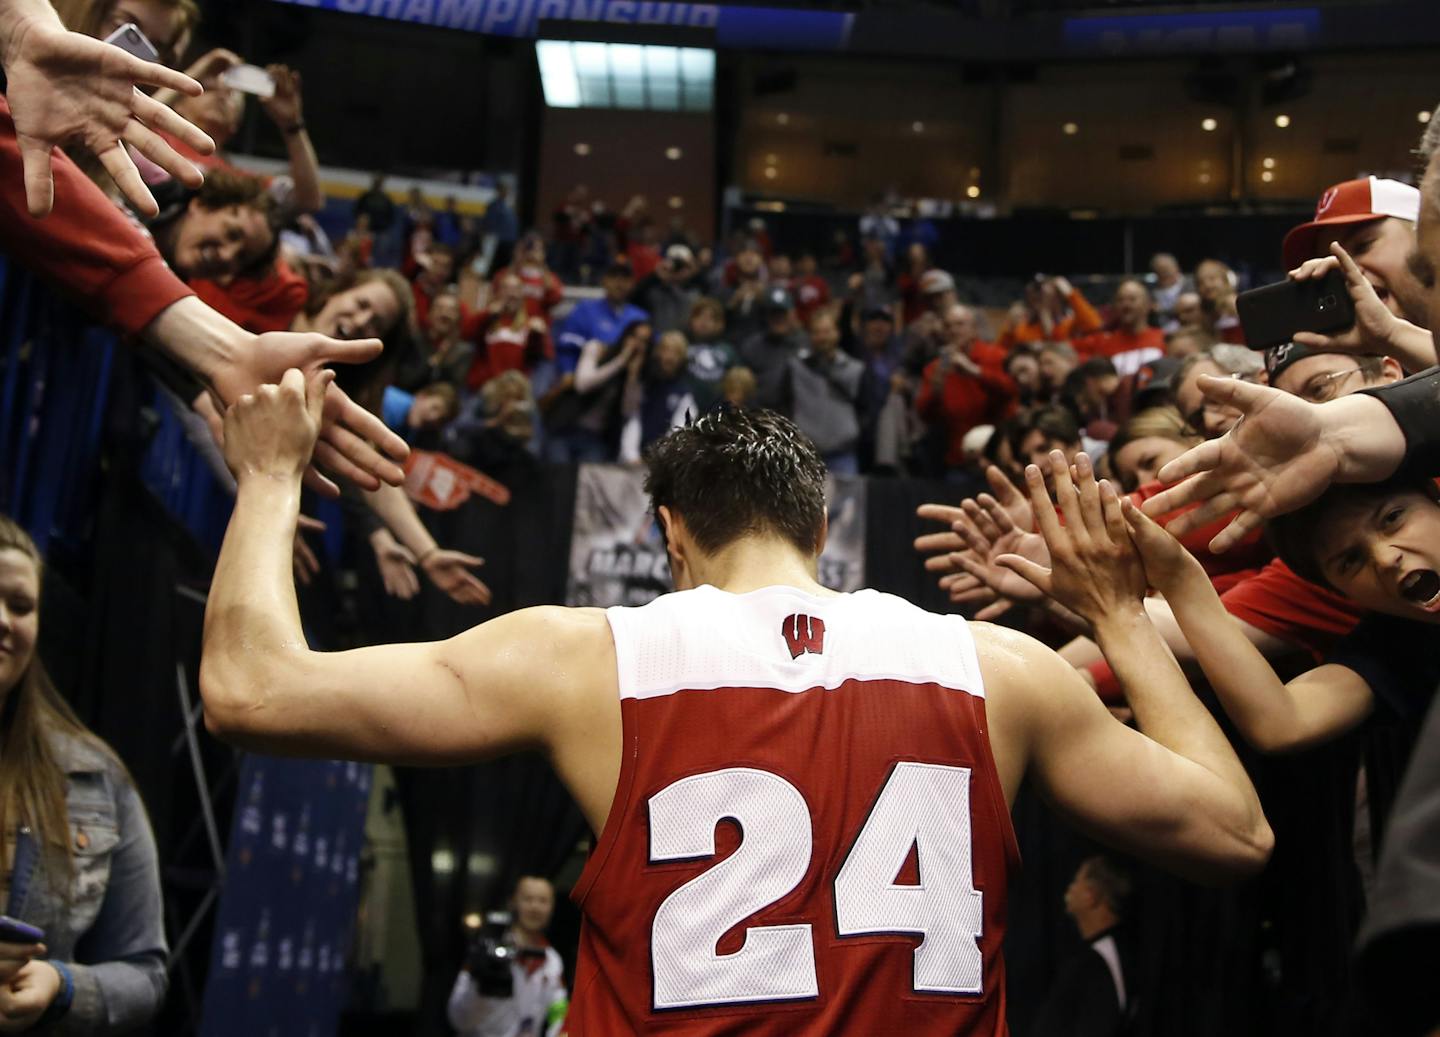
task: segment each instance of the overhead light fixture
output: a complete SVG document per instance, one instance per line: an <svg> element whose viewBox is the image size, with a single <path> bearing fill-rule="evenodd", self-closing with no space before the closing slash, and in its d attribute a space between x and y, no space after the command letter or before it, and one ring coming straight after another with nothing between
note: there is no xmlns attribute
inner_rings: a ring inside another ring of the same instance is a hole
<svg viewBox="0 0 1440 1037"><path fill-rule="evenodd" d="M1263 159L1262 166L1267 170L1275 169L1276 162L1273 157L1267 157Z"/></svg>
<svg viewBox="0 0 1440 1037"><path fill-rule="evenodd" d="M777 115L777 122L781 125L788 125L790 120L789 113L782 112Z"/></svg>
<svg viewBox="0 0 1440 1037"><path fill-rule="evenodd" d="M777 168L770 166L765 168L764 174L767 179L775 179L778 174Z"/></svg>
<svg viewBox="0 0 1440 1037"><path fill-rule="evenodd" d="M972 166L969 171L970 179L978 179L981 174L981 169L977 166Z"/></svg>
<svg viewBox="0 0 1440 1037"><path fill-rule="evenodd" d="M465 915L463 921L465 928L474 930L481 928L483 921L482 916L478 913L472 912Z"/></svg>
<svg viewBox="0 0 1440 1037"><path fill-rule="evenodd" d="M1261 173L1261 180L1267 183L1274 181L1274 173L1268 169Z"/></svg>
<svg viewBox="0 0 1440 1037"><path fill-rule="evenodd" d="M1072 136L1078 134L1079 130L1078 124L1074 122L1066 122L1062 127L1063 134Z"/></svg>
<svg viewBox="0 0 1440 1037"><path fill-rule="evenodd" d="M1291 123L1291 118L1286 114L1280 114L1275 117L1275 125L1279 128L1288 128Z"/></svg>
<svg viewBox="0 0 1440 1037"><path fill-rule="evenodd" d="M1208 172L1199 174L1199 182L1202 184L1209 184L1211 181L1211 176Z"/></svg>
<svg viewBox="0 0 1440 1037"><path fill-rule="evenodd" d="M1202 120L1201 125L1203 131L1210 132L1215 131L1218 127L1218 121L1212 117L1207 117Z"/></svg>
<svg viewBox="0 0 1440 1037"><path fill-rule="evenodd" d="M912 123L911 128L914 133L919 134L923 133L925 128L923 121L916 120Z"/></svg>
<svg viewBox="0 0 1440 1037"><path fill-rule="evenodd" d="M1428 124L1431 117L1431 112L1427 110L1423 110L1417 113L1417 121L1422 124Z"/></svg>
<svg viewBox="0 0 1440 1037"><path fill-rule="evenodd" d="M980 197L981 191L980 186L971 184L966 190L967 197L974 199Z"/></svg>
<svg viewBox="0 0 1440 1037"><path fill-rule="evenodd" d="M771 165L778 164L778 155L774 153L769 153L766 157L766 163Z"/></svg>
<svg viewBox="0 0 1440 1037"><path fill-rule="evenodd" d="M683 153L681 148L674 146L666 148L665 153L666 158L670 160L678 160L682 157Z"/></svg>
<svg viewBox="0 0 1440 1037"><path fill-rule="evenodd" d="M542 40L535 43L546 105L556 108L614 108L643 110L709 112L713 106L715 52L709 49L574 41Z"/></svg>
<svg viewBox="0 0 1440 1037"><path fill-rule="evenodd" d="M684 205L684 199L680 196L671 196L668 201L668 204L671 209L681 209Z"/></svg>
<svg viewBox="0 0 1440 1037"><path fill-rule="evenodd" d="M584 142L579 142L574 145L574 150L575 154L582 157L591 154L591 145Z"/></svg>

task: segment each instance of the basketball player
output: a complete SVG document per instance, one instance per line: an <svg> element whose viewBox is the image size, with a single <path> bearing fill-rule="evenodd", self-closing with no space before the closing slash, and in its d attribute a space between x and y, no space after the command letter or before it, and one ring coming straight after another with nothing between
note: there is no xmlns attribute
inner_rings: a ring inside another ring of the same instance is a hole
<svg viewBox="0 0 1440 1037"><path fill-rule="evenodd" d="M1124 682L1143 734L1116 722L1068 665L1026 635L926 612L876 591L836 595L815 581L826 532L823 466L813 447L787 420L766 412L714 412L660 440L651 457L648 488L665 533L676 591L640 609L533 608L503 616L447 641L318 654L305 647L289 562L300 491L327 377L291 373L228 411L224 449L240 486L207 607L201 682L208 726L226 740L264 752L414 764L461 764L525 748L546 753L599 839L573 894L585 916L569 1030L574 1035L1004 1034L1003 933L1007 880L1018 859L1008 808L1027 773L1065 818L1106 842L1200 880L1250 874L1265 862L1273 839L1252 786L1222 733L1173 666L1137 670L1137 649L1159 647L1139 602L1146 585L1111 490L1104 497L1086 466L1077 490L1063 461L1051 473L1065 505L1065 526L1047 504L1040 517L1053 551L1052 591L1088 619ZM1031 493L1044 501L1040 469L1030 466Z"/></svg>

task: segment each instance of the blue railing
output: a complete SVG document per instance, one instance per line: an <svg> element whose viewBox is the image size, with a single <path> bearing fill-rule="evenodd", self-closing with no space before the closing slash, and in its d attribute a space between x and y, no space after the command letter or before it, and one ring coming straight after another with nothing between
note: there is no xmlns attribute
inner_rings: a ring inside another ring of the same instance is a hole
<svg viewBox="0 0 1440 1037"><path fill-rule="evenodd" d="M42 551L84 540L93 515L103 423L117 341L114 333L89 323L73 304L63 301L8 258L0 254L0 510L16 519L33 537Z"/></svg>

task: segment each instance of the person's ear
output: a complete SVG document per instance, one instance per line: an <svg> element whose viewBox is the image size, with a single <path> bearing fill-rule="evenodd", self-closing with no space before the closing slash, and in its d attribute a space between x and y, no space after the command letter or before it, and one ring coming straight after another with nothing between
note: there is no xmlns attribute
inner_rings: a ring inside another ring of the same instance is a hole
<svg viewBox="0 0 1440 1037"><path fill-rule="evenodd" d="M815 554L817 559L823 553L827 543L828 537L828 507L822 514L822 519L816 543Z"/></svg>
<svg viewBox="0 0 1440 1037"><path fill-rule="evenodd" d="M661 505L657 510L657 516L661 524L672 567L672 574L677 574L686 562L685 546L682 540L683 520L667 506Z"/></svg>
<svg viewBox="0 0 1440 1037"><path fill-rule="evenodd" d="M1382 370L1380 380L1381 384L1389 384L1400 381L1406 376L1402 365L1393 357L1387 356L1382 359Z"/></svg>

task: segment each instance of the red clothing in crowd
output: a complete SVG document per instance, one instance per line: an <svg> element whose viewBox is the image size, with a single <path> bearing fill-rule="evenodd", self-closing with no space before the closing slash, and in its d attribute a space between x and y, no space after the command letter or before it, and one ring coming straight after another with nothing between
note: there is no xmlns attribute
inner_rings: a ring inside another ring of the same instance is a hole
<svg viewBox="0 0 1440 1037"><path fill-rule="evenodd" d="M1255 530L1229 550L1221 554L1212 553L1209 542L1236 516L1233 511L1180 538L1181 542L1198 560L1221 594L1238 581L1259 570L1273 560L1273 554L1264 538L1263 530ZM1156 482L1141 487L1128 496L1138 506L1165 489L1163 484ZM1187 505L1164 516L1160 521L1167 523L1176 517L1198 507L1199 503Z"/></svg>
<svg viewBox="0 0 1440 1037"><path fill-rule="evenodd" d="M462 324L462 337L478 342L476 355L466 380L468 389L475 391L493 378L509 370L529 371L543 359L553 359L554 351L550 334L529 327L531 318L522 310L512 317L486 310L467 316Z"/></svg>
<svg viewBox="0 0 1440 1037"><path fill-rule="evenodd" d="M551 312L563 299L563 286L557 276L545 267L528 265L506 267L496 272L492 280L492 287L497 286L502 278L512 273L522 281L527 316L540 316L549 325L551 321Z"/></svg>
<svg viewBox="0 0 1440 1037"><path fill-rule="evenodd" d="M896 286L903 312L903 324L907 327L925 313L929 307L926 298L920 291L919 285L924 273L916 275L907 270L898 274L896 278Z"/></svg>
<svg viewBox="0 0 1440 1037"><path fill-rule="evenodd" d="M637 283L650 275L658 266L662 258L659 248L652 244L645 244L638 242L631 242L626 250L626 255L629 261Z"/></svg>
<svg viewBox="0 0 1440 1037"><path fill-rule="evenodd" d="M992 344L977 342L970 347L969 356L979 365L980 373L977 377L951 368L945 376L940 391L936 392L935 381L942 360L938 357L925 367L916 401L917 409L921 416L932 423L943 422L947 443L945 463L948 467L960 467L964 461L963 438L975 425L995 424L1005 419L1014 409L1017 392L1015 384L1003 370L1004 352Z"/></svg>
<svg viewBox="0 0 1440 1037"><path fill-rule="evenodd" d="M277 258L272 269L262 277L241 276L223 284L199 278L191 283L197 295L214 309L249 331L256 334L289 330L294 318L302 312L309 299L309 285L305 278L291 269L282 258Z"/></svg>
<svg viewBox="0 0 1440 1037"><path fill-rule="evenodd" d="M1118 328L1080 337L1074 340L1073 345L1083 360L1101 356L1110 358L1121 376L1133 375L1145 364L1163 356L1165 351L1165 334L1157 328L1147 326L1137 332Z"/></svg>
<svg viewBox="0 0 1440 1037"><path fill-rule="evenodd" d="M1100 331L1103 325L1101 315L1079 290L1073 288L1067 299L1073 313L1054 324L1048 331L1040 321L1025 321L1005 330L1000 337L998 344L1008 352L1018 344L1051 341L1068 341L1078 336L1087 336ZM1165 345L1161 335L1161 349Z"/></svg>
<svg viewBox="0 0 1440 1037"><path fill-rule="evenodd" d="M55 209L42 221L29 216L25 195L23 169L8 103L0 96L0 249L75 299L103 322L130 334L138 333L174 302L194 294L168 267L150 238L139 228L57 148L52 155Z"/></svg>
<svg viewBox="0 0 1440 1037"><path fill-rule="evenodd" d="M428 328L428 315L432 297L418 278L411 281L416 323L422 329Z"/></svg>
<svg viewBox="0 0 1440 1037"><path fill-rule="evenodd" d="M810 319L816 310L828 304L831 298L830 290L827 282L817 274L807 277L797 278L792 282L791 289L794 298L796 313L803 327L808 327Z"/></svg>

